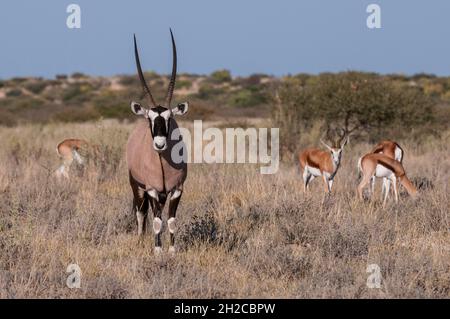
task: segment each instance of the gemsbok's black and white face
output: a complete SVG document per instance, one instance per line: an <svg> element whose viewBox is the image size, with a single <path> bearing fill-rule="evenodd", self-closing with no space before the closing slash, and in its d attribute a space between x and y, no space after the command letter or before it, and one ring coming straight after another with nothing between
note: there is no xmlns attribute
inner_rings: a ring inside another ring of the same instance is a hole
<svg viewBox="0 0 450 319"><path fill-rule="evenodd" d="M188 109L188 102L181 103L176 107L171 109L161 106L153 107L148 109L144 109L140 104L136 102L131 102L131 108L133 113L144 117L148 119L149 123L149 128L151 132L153 140L153 148L159 153L160 153L166 150L168 145L167 140L169 138L171 123L174 115L183 115L187 113Z"/></svg>
<svg viewBox="0 0 450 319"><path fill-rule="evenodd" d="M135 36L134 39L135 59L138 73L143 89L149 100L151 107L147 108L143 108L139 103L132 101L131 106L132 112L137 115L143 116L149 120L149 124L153 140L153 147L159 154L167 149L168 145L167 139L169 138L171 122L174 115L184 115L188 109L188 103L186 102L178 104L174 109L170 107L176 80L177 64L177 58L175 41L171 29L170 31L172 44L173 56L172 72L167 92L165 101L162 106L156 103L151 93L150 88L145 80L141 65Z"/></svg>

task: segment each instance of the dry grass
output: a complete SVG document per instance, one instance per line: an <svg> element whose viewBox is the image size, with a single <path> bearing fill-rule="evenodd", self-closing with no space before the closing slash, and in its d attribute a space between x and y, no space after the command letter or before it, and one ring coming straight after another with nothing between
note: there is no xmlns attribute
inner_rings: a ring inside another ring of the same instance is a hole
<svg viewBox="0 0 450 319"><path fill-rule="evenodd" d="M349 145L335 183L335 192L330 199L324 200L319 179L313 182L314 194L307 196L303 195L300 176L293 165L282 165L278 174L262 177L256 167L248 165L191 165L178 213L179 227L177 244L180 250L175 257L164 255L158 259L152 255L153 236L148 233L144 247L137 244L135 220L131 213L131 197L124 158L124 147L131 125L104 122L104 124L34 125L0 129L1 148L0 195L0 297L77 298L93 297L108 298L217 298L221 297L352 298L448 298L450 294L449 180L450 163L447 140L429 142L426 147L405 146L405 163L410 176L425 176L433 180L434 190L424 190L416 202L403 195L398 206L390 203L384 210L379 201L359 202L355 197L357 178L355 168L358 155L369 149L369 145ZM103 150L108 162L95 165L91 162L85 171L68 182L57 182L42 166L54 168L57 164L55 145L61 138L78 136L104 145ZM66 288L66 266L76 262L83 271L81 289ZM381 289L367 289L367 264L377 263L381 268L383 280ZM164 243L167 250L168 231L164 231Z"/></svg>

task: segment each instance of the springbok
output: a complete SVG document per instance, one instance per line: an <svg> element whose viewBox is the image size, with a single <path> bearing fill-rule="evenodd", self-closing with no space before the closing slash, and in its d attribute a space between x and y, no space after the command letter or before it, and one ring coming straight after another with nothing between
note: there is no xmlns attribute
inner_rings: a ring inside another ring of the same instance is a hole
<svg viewBox="0 0 450 319"><path fill-rule="evenodd" d="M147 212L150 204L153 212L153 229L155 236L155 254L162 253L160 233L162 228L162 211L166 201L169 196L168 221L168 227L170 234L170 243L169 252L175 253L174 240L176 211L182 195L184 182L187 175L187 165L185 160L176 159L172 154L172 150L175 144L180 145L183 152L184 146L174 115L184 115L188 110L188 102L178 104L174 109L170 107L176 79L177 63L176 47L172 31L170 30L172 44L173 58L172 72L164 105L157 105L145 80L141 67L135 36L134 41L135 60L139 77L145 94L149 98L150 106L146 109L136 102L131 102L131 109L134 114L141 116L146 119L138 123L129 137L126 149L126 155L129 174L129 179L133 194L133 210L136 214L138 227L138 236L141 241L146 229Z"/></svg>
<svg viewBox="0 0 450 319"><path fill-rule="evenodd" d="M369 153L380 153L385 155L390 158L394 159L402 163L404 152L403 150L397 142L390 140L383 140L378 143ZM381 195L382 197L387 187L391 180L387 178L383 178ZM373 175L371 182L371 193L374 194L376 177ZM360 165L361 157L358 161L358 170L360 170Z"/></svg>
<svg viewBox="0 0 450 319"><path fill-rule="evenodd" d="M309 188L309 184L315 177L322 176L324 183L326 193L331 193L334 178L340 166L343 148L348 143L348 134L341 128L341 134L339 134L337 139L334 140L333 146L329 146L321 138L320 141L328 150L328 152L315 148L310 148L305 150L299 154L299 160L301 168L303 172L304 189L305 193ZM327 137L329 137L329 130L327 130Z"/></svg>
<svg viewBox="0 0 450 319"><path fill-rule="evenodd" d="M377 153L369 153L362 157L359 163L362 174L362 179L357 188L357 191L360 199L363 199L363 189L369 183L373 176L389 179L393 185L396 203L398 201L397 178L405 188L411 197L416 198L417 190L407 176L402 164L398 161L387 156L388 155ZM386 203L387 195L389 192L390 183L386 183L386 191L383 203L383 207Z"/></svg>
<svg viewBox="0 0 450 319"><path fill-rule="evenodd" d="M90 145L86 140L78 139L71 138L69 139L65 139L57 145L56 149L57 153L62 160L62 163L55 172L56 177L60 178L63 177L69 179L69 171L70 167L74 160L80 165L83 165L85 161L78 151L81 149L86 149Z"/></svg>

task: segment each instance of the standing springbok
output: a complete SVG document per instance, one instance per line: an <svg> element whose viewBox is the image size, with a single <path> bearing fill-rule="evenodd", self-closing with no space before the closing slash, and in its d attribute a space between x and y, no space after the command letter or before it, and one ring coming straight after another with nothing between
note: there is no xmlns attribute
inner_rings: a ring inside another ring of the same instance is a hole
<svg viewBox="0 0 450 319"><path fill-rule="evenodd" d="M360 199L363 199L363 189L370 181L373 176L378 177L386 178L390 180L393 186L396 201L398 203L397 178L405 188L410 196L414 198L416 197L417 191L415 187L408 178L402 164L398 161L389 157L385 154L373 153L369 153L362 157L360 163L360 167L362 174L362 179L357 188L357 191ZM383 204L385 206L389 191L390 183L385 186L387 187Z"/></svg>
<svg viewBox="0 0 450 319"><path fill-rule="evenodd" d="M176 79L177 63L176 47L172 31L170 30L173 54L172 72L164 105L157 105L146 82L142 71L135 36L134 43L135 59L138 73L144 92L149 99L150 104L149 108L145 108L135 101L131 102L131 109L134 114L142 116L145 120L139 122L129 137L126 149L126 154L129 173L129 179L133 194L133 209L137 217L138 235L141 240L146 228L147 213L150 203L153 213L153 229L155 236L155 254L162 252L160 234L162 227L162 211L166 201L169 196L168 227L170 234L170 243L169 252L175 252L174 241L176 211L183 191L183 184L187 175L187 166L186 161L173 158L172 151L174 145L183 143L181 135L174 131L179 129L173 115L184 115L188 109L188 103L184 102L174 108L170 107ZM173 137L178 134L178 138Z"/></svg>
<svg viewBox="0 0 450 319"><path fill-rule="evenodd" d="M84 165L84 160L80 154L78 150L87 148L90 145L87 141L80 139L69 138L71 139L65 139L57 145L56 150L58 155L61 159L62 163L55 172L57 178L65 177L65 178L69 179L69 171L70 167L74 160L80 165Z"/></svg>
<svg viewBox="0 0 450 319"><path fill-rule="evenodd" d="M371 151L370 153L380 153L385 155L390 158L394 159L402 163L404 152L403 150L397 142L390 140L383 140L378 143ZM383 197L384 192L386 191L387 187L391 180L387 178L383 178L381 196ZM371 182L371 194L374 195L376 177L373 175ZM361 157L358 161L358 170L360 170L360 165Z"/></svg>
<svg viewBox="0 0 450 319"><path fill-rule="evenodd" d="M326 193L331 193L334 178L340 166L343 148L348 143L348 134L341 128L341 133L334 141L333 147L328 145L321 138L320 140L323 145L327 148L329 152L314 148L310 148L305 150L299 154L299 161L303 173L304 189L305 193L309 188L309 184L315 177L322 176L324 183ZM329 130L327 130L327 137L329 137Z"/></svg>

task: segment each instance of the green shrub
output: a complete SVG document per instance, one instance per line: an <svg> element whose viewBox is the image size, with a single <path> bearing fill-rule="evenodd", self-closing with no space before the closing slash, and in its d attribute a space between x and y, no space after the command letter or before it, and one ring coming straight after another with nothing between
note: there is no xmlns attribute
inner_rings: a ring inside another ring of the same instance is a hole
<svg viewBox="0 0 450 319"><path fill-rule="evenodd" d="M244 89L240 90L239 90L232 93L228 100L228 103L233 106L242 107L249 107L262 104L267 101L264 95L254 90Z"/></svg>
<svg viewBox="0 0 450 319"><path fill-rule="evenodd" d="M93 109L82 107L84 108L69 108L64 110L57 113L52 116L52 120L59 122L82 122L96 120L100 118L100 114L94 110Z"/></svg>
<svg viewBox="0 0 450 319"><path fill-rule="evenodd" d="M219 83L230 82L232 79L230 71L224 69L222 70L218 70L212 73L211 74L211 78L214 82Z"/></svg>
<svg viewBox="0 0 450 319"><path fill-rule="evenodd" d="M86 101L90 99L90 94L93 90L93 86L89 83L88 82L84 82L82 83L74 83L69 85L64 91L62 95L62 99L64 102L81 103Z"/></svg>
<svg viewBox="0 0 450 319"><path fill-rule="evenodd" d="M226 92L223 88L218 88L213 85L206 83L202 83L200 87L198 92L197 97L204 100L212 99Z"/></svg>
<svg viewBox="0 0 450 319"><path fill-rule="evenodd" d="M9 97L18 97L22 95L22 90L20 89L10 89L10 90L6 92L6 96Z"/></svg>
<svg viewBox="0 0 450 319"><path fill-rule="evenodd" d="M108 118L117 118L121 119L126 118L131 116L131 112L128 106L130 101L129 97L125 94L119 92L109 91L104 91L93 99L93 103L95 111L103 117Z"/></svg>
<svg viewBox="0 0 450 319"><path fill-rule="evenodd" d="M72 74L71 77L71 78L76 79L86 78L89 77L84 74L80 72L76 72Z"/></svg>
<svg viewBox="0 0 450 319"><path fill-rule="evenodd" d="M46 88L48 83L45 81L39 80L41 81L34 81L26 84L25 87L28 90L35 94L39 94L40 93Z"/></svg>
<svg viewBox="0 0 450 319"><path fill-rule="evenodd" d="M281 131L281 141L287 149L294 150L302 132L310 129L318 121L323 121L325 126L329 128L343 128L347 133L356 136L363 134L370 136L371 142L388 135L392 138L400 136L401 132L407 132L413 128L417 129L426 126L433 121L433 101L423 93L421 89L408 87L398 88L388 81L373 74L354 72L335 74L322 74L318 77L317 82L311 85L301 86L298 80L293 78L286 79L278 89L278 93L273 100L274 104L273 113L275 124Z"/></svg>
<svg viewBox="0 0 450 319"><path fill-rule="evenodd" d="M192 86L192 82L188 80L180 80L176 82L176 88L187 88L187 89L191 87Z"/></svg>
<svg viewBox="0 0 450 319"><path fill-rule="evenodd" d="M55 76L56 80L67 80L68 78L69 77L65 74L58 74Z"/></svg>

